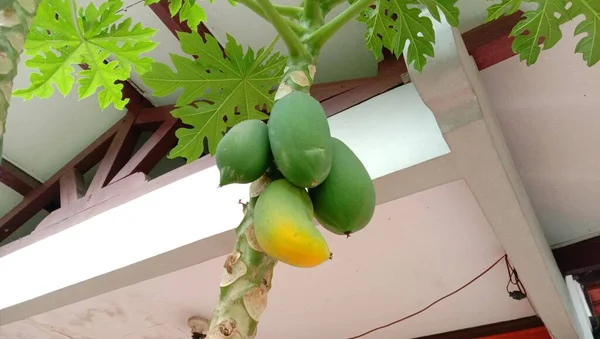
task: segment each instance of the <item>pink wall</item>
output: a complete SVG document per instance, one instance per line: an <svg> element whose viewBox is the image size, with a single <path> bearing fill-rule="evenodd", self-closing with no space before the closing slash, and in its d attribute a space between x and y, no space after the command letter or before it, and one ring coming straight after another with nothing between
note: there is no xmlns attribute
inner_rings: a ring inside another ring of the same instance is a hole
<svg viewBox="0 0 600 339"><path fill-rule="evenodd" d="M529 68L516 56L482 71L481 75L513 157L549 243L553 245L561 245L597 235L600 231L600 209L597 204L600 199L600 64L592 68L587 67L580 54L574 55L575 46L579 38L572 38L575 23L563 26L563 40L554 48L542 52L538 62Z"/></svg>

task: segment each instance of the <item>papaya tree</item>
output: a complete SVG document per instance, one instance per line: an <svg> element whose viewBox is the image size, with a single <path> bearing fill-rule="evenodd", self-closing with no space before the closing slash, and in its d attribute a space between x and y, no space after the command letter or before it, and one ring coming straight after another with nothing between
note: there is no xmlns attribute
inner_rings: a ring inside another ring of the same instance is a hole
<svg viewBox="0 0 600 339"><path fill-rule="evenodd" d="M331 137L323 107L308 94L314 80L320 51L330 38L351 20L364 22L366 46L379 58L385 48L421 72L434 53L435 34L431 20L445 20L454 27L460 22L456 0L334 0L298 0L297 6L282 6L267 0L228 0L231 6L246 6L257 16L247 20L266 20L278 35L269 45L257 51L242 46L230 35L222 45L213 36L196 34L198 25L207 19L204 10L195 0L170 0L169 9L190 27L192 32L178 34L184 56L171 54L172 67L143 56L158 44L152 40L155 30L133 22L123 14L121 0L107 0L100 4L79 5L75 0L0 0L0 145L5 128L11 93L24 99L49 98L56 89L65 96L75 85L75 65L87 65L78 72L77 86L80 99L95 95L101 108L111 105L123 110L129 99L123 98L121 82L135 70L156 96L166 96L177 90L182 90L171 113L188 125L176 131L178 143L168 157L182 157L191 162L206 154L214 156L222 178L215 185L250 184L249 201L243 205L244 218L236 229L237 239L234 249L225 261L219 299L210 322L207 338L255 338L261 314L266 308L274 267L278 261L298 267L313 267L331 258L331 253L321 232L313 222L313 216L326 231L348 236L367 226L374 212L375 194L372 182L362 163L342 141ZM535 63L542 49L551 48L562 38L561 25L577 17L582 19L573 32L582 36L575 49L590 67L600 60L600 2L596 0L498 0L488 8L487 21L515 13L527 2L536 8L527 10L510 34L514 36L513 49L529 66ZM23 49L30 58L23 64L33 70L28 88L13 90L12 85ZM272 51L279 38L288 49L284 55ZM330 20L324 20L331 11L342 4L346 8ZM144 0L148 6L161 0Z"/></svg>

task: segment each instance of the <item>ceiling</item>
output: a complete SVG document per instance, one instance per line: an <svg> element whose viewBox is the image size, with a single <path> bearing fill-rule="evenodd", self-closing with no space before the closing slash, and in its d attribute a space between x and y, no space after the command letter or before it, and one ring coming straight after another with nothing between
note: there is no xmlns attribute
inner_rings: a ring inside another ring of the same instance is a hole
<svg viewBox="0 0 600 339"><path fill-rule="evenodd" d="M75 90L65 97L57 92L49 99L35 99L25 102L21 98L13 97L5 136L3 157L39 181L45 181L123 116L125 112L115 110L112 106L101 112L94 96L78 101ZM318 65L317 82L326 82L371 76L376 73L376 61L371 52L364 47L364 25L358 22L352 22L341 30L323 49ZM269 43L274 36L274 30L259 18L252 24L253 29L248 29L247 18L255 16L243 6L232 7L225 1L219 1L212 4L203 1L209 20L207 26L222 43L226 41L225 34L229 33L236 37L239 43L257 49ZM124 0L127 15L135 21L159 30L153 39L160 42L158 48L147 54L158 61L171 65L169 53L182 53L178 41L151 10L136 0ZM485 17L485 5L481 2L474 3L466 0L460 0L462 30L467 30L482 23ZM0 184L0 216L18 204L23 198L7 186ZM164 98L154 97L140 79L138 74L132 74L131 79L146 92L147 97L156 105L174 104L177 93ZM15 82L15 88L28 87L30 70L21 63ZM47 213L42 210L35 219L10 238L17 238L28 234ZM276 1L282 4L296 4L294 0ZM80 5L87 5L91 0L77 0ZM343 10L348 5L341 5L332 15ZM279 43L275 48L283 52L283 44ZM104 0L93 0L97 5Z"/></svg>
<svg viewBox="0 0 600 339"><path fill-rule="evenodd" d="M340 339L347 338L413 313L468 282L504 255L504 251L465 182L460 180L378 206L373 220L369 227L349 238L324 233L334 254L334 259L309 270L278 264L269 296L269 306L262 317L258 338L265 339L289 338ZM0 328L0 339L31 338L156 339L190 338L186 325L187 318L194 315L209 317L216 302L218 285L224 257L213 260L20 321ZM415 317L370 335L368 339L410 338L529 316L535 314L526 300L518 301L509 298L506 291L508 277L504 263L500 263L472 285Z"/></svg>

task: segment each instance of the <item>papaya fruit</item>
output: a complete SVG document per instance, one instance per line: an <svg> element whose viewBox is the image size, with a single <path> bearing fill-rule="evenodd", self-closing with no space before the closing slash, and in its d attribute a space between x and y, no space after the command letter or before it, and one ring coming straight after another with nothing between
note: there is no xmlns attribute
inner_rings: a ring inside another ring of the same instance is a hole
<svg viewBox="0 0 600 339"><path fill-rule="evenodd" d="M337 138L332 138L333 144L333 158L331 170L327 178L321 185L309 190L309 195L313 204L314 211L316 218L324 228L336 234L342 234L349 235L363 229L370 221L374 213L376 204L376 197L374 185L366 169L361 161L347 145Z"/></svg>
<svg viewBox="0 0 600 339"><path fill-rule="evenodd" d="M302 92L293 92L278 100L274 105L268 123L269 140L274 160L279 170L287 180L297 186L305 188L314 187L323 182L329 173L332 159L332 145L330 131L324 109L319 102L306 93Z"/></svg>
<svg viewBox="0 0 600 339"><path fill-rule="evenodd" d="M331 254L326 241L313 222L314 213L311 201L306 191L292 184L285 179L279 179L270 183L258 198L254 210L254 230L258 243L265 253L278 260L296 267L314 267L329 259Z"/></svg>
<svg viewBox="0 0 600 339"><path fill-rule="evenodd" d="M216 163L220 173L220 186L223 186L234 183L249 183L261 177L267 170L268 166L272 163L272 159L268 137L268 129L266 124L260 120L246 120L232 127L223 137L218 144L215 155Z"/></svg>

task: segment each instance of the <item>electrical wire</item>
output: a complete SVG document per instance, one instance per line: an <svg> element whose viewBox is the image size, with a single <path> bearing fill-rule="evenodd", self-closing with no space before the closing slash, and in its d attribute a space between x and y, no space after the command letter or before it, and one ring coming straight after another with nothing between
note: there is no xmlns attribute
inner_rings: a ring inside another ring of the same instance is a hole
<svg viewBox="0 0 600 339"><path fill-rule="evenodd" d="M505 261L507 269L507 272L509 276L509 280L506 286L506 290L510 295L511 291L508 289L511 284L516 286L519 292L523 293L524 297L526 294L525 288L519 278L516 270L510 263L507 256L506 258L505 256Z"/></svg>
<svg viewBox="0 0 600 339"><path fill-rule="evenodd" d="M140 0L134 3L124 7L118 10L116 13L122 12L124 12L122 11L127 12L128 9L139 4L140 3L144 2L146 0Z"/></svg>
<svg viewBox="0 0 600 339"><path fill-rule="evenodd" d="M357 336L352 337L347 339L357 339L365 336L376 331L389 327L396 324L413 317L425 311L441 301L459 292L470 285L488 272L504 259L508 256L505 254L489 267L481 273L471 280L456 290L438 299L424 308L414 313L402 318L382 326L372 329Z"/></svg>

